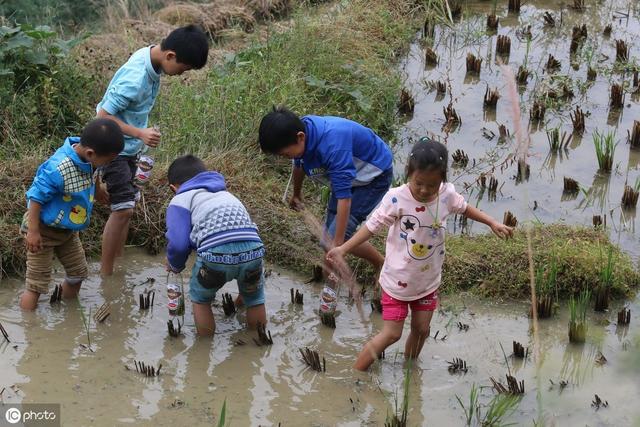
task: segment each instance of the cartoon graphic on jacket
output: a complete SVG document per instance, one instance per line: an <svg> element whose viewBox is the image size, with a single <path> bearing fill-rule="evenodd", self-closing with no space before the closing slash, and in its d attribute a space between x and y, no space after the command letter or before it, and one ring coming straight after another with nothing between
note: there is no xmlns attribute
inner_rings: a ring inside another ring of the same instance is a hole
<svg viewBox="0 0 640 427"><path fill-rule="evenodd" d="M45 162L38 169L33 182L26 194L27 201L36 201L42 205L40 219L42 223L52 227L76 231L84 229L88 226L94 200L95 184L92 164L83 161L73 149L73 145L80 142L80 137L69 137L61 147Z"/></svg>
<svg viewBox="0 0 640 427"><path fill-rule="evenodd" d="M240 241L248 241L261 242L256 225L251 219L246 209L240 200L226 190L226 184L223 176L217 172L207 171L199 174L181 185L177 193L172 199L167 209L166 215L167 258L174 272L184 270L186 261L191 251L195 249L199 252L228 243Z"/></svg>
<svg viewBox="0 0 640 427"><path fill-rule="evenodd" d="M344 118L328 116L317 116L309 115L302 118L305 128L305 150L303 156L295 161L296 167L302 167L309 177L330 184L331 188L337 199L351 198L351 188L355 186L364 186L392 167L392 155L391 151L384 141L370 129L362 125Z"/></svg>
<svg viewBox="0 0 640 427"><path fill-rule="evenodd" d="M443 183L435 200L429 203L421 203L414 199L407 184L391 189L385 196L380 205L366 222L366 227L374 234L380 232L385 226L389 228L386 244L385 260L380 276L380 283L386 293L399 300L415 300L430 294L439 287L442 267L445 253L445 221L448 215L465 212L467 204L462 196L456 192L452 183Z"/></svg>

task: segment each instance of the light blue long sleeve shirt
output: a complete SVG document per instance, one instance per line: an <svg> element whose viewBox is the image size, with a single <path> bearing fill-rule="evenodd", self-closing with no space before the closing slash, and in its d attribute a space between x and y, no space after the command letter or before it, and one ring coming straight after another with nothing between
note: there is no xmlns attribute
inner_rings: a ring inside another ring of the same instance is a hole
<svg viewBox="0 0 640 427"><path fill-rule="evenodd" d="M148 119L158 93L160 84L160 75L153 67L151 61L151 46L137 50L115 74L108 86L104 96L96 108L97 113L102 109L129 125L142 129L148 127ZM135 156L143 149L144 145L140 139L125 135L125 145L121 155Z"/></svg>

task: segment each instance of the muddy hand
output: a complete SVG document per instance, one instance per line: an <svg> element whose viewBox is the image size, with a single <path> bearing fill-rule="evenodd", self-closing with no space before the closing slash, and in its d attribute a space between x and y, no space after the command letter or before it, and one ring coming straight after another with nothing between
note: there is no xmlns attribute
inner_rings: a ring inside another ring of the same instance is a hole
<svg viewBox="0 0 640 427"><path fill-rule="evenodd" d="M492 231L499 237L503 239L507 239L512 237L513 235L513 228L497 222L494 222L491 226Z"/></svg>

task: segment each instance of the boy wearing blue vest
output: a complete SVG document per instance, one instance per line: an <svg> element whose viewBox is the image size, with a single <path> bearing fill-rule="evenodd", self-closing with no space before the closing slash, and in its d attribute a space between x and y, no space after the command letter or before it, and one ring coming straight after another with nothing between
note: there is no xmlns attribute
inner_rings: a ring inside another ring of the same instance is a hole
<svg viewBox="0 0 640 427"><path fill-rule="evenodd" d="M174 30L158 45L149 46L136 51L122 67L116 72L96 109L98 117L112 119L119 125L125 136L125 146L123 152L103 171L102 180L106 184L112 212L105 226L102 239L101 273L106 276L112 274L116 257L122 253L127 238L130 220L133 214L138 190L134 183L138 157L146 147L157 147L160 141L160 132L156 129L148 126L148 119L159 91L161 74L172 75L179 75L189 70L202 68L207 63L208 49L207 35L195 26L191 25Z"/></svg>
<svg viewBox="0 0 640 427"><path fill-rule="evenodd" d="M26 288L21 297L20 304L21 308L27 310L35 310L40 295L48 293L54 254L58 259L64 268L66 276L62 285L62 298L73 298L77 296L82 282L88 275L87 263L78 232L88 226L96 191L94 176L95 169L106 165L113 160L124 147L124 140L122 132L116 123L108 119L97 119L87 124L80 137L68 137L63 146L38 168L33 183L27 192L28 210L20 230L25 236L27 253Z"/></svg>
<svg viewBox="0 0 640 427"><path fill-rule="evenodd" d="M224 177L218 172L208 171L203 161L192 155L186 155L175 160L168 169L168 180L171 189L175 194L166 211L167 241L167 269L177 273L182 271L191 252L195 250L197 254L190 281L189 288L197 334L203 336L214 335L215 325L211 304L217 293L228 281L237 280L239 292L247 308L246 317L248 327L253 330L259 323L266 324L263 264L264 248L257 229L242 202L227 190Z"/></svg>
<svg viewBox="0 0 640 427"><path fill-rule="evenodd" d="M339 245L351 237L359 226L379 203L390 187L393 178L391 149L373 130L353 121L338 117L309 115L301 118L284 107L278 107L263 117L259 129L259 143L263 152L294 159L293 182L293 194L289 205L295 209L303 209L302 184L305 175L330 185L331 195L327 206L325 227L331 241L322 243L326 251ZM369 262L377 273L381 268L385 258L367 241L351 252L355 255ZM320 312L334 313L337 301L335 278L330 277L321 295Z"/></svg>

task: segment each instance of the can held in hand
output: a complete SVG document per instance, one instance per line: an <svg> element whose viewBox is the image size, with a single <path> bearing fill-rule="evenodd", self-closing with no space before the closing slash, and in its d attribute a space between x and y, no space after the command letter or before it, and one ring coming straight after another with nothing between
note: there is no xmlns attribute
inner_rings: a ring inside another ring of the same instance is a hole
<svg viewBox="0 0 640 427"><path fill-rule="evenodd" d="M184 296L182 291L182 287L178 284L174 283L168 283L167 285L168 307L170 315L176 316L180 316L184 315L185 307Z"/></svg>
<svg viewBox="0 0 640 427"><path fill-rule="evenodd" d="M138 161L137 168L135 175L135 182L137 186L142 187L146 185L150 178L152 169L154 165L154 161L152 157L145 155L140 157Z"/></svg>

